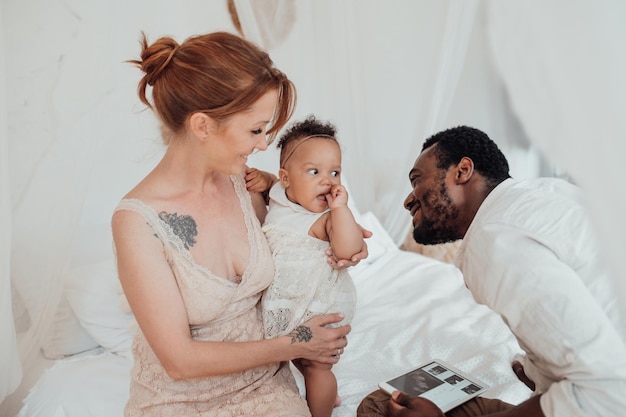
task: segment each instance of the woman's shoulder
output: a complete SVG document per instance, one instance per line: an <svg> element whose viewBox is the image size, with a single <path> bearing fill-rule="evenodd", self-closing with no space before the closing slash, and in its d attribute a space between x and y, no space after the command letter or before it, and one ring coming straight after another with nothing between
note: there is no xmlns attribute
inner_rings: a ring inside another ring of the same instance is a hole
<svg viewBox="0 0 626 417"><path fill-rule="evenodd" d="M135 186L122 197L114 211L114 215L121 211L145 211L152 207L154 207L158 197L154 190L160 190L157 184L151 184L151 182L146 180L150 177L147 177Z"/></svg>
<svg viewBox="0 0 626 417"><path fill-rule="evenodd" d="M160 196L156 193L162 193L163 187L160 187L150 179L150 174L126 193L118 202L112 213L113 219L113 225L118 224L125 224L139 222L144 222L155 215L156 211L155 207L159 206L159 202Z"/></svg>
<svg viewBox="0 0 626 417"><path fill-rule="evenodd" d="M140 199L132 198L126 196L120 200L113 211L111 219L111 225L114 235L116 234L116 230L127 230L146 225L151 223L151 219L156 216L154 210Z"/></svg>

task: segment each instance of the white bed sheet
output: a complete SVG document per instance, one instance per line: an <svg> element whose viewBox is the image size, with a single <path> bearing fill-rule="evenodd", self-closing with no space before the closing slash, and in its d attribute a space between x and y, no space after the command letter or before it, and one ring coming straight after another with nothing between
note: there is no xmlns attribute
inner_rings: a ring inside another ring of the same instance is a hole
<svg viewBox="0 0 626 417"><path fill-rule="evenodd" d="M496 397L515 404L529 397L530 392L513 374L510 367L511 360L522 351L500 318L486 307L476 304L465 287L460 272L453 266L417 254L398 250L389 238L370 241L370 258L350 271L357 288L358 303L352 331L348 337L349 343L339 363L334 368L342 403L333 413L334 417L354 417L356 408L365 395L377 388L378 382L433 358L440 358L477 377L492 388L483 396ZM128 397L129 371L133 361L127 356L99 350L77 358L59 360L43 374L24 401L19 417L122 417L124 405ZM364 219L362 223L376 233L383 234L376 219ZM298 385L303 387L301 377L297 375Z"/></svg>
<svg viewBox="0 0 626 417"><path fill-rule="evenodd" d="M476 304L465 287L460 272L453 266L410 252L397 250L387 254L357 274L355 278L358 291L357 313L353 322L353 330L349 336L349 344L339 364L334 367L343 403L334 416L354 416L356 408L366 394L376 389L379 382L416 366L432 358L439 358L476 377L492 388L482 396L518 403L529 397L530 391L512 373L510 363L521 351L515 339L500 317L484 306Z"/></svg>

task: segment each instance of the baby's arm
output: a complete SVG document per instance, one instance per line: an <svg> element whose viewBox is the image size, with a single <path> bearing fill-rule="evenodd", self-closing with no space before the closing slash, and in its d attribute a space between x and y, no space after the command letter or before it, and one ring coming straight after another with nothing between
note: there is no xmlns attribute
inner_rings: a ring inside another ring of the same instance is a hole
<svg viewBox="0 0 626 417"><path fill-rule="evenodd" d="M352 213L347 204L348 200L348 194L345 188L340 185L334 185L326 197L330 210L330 214L326 226L331 248L336 258L341 259L349 259L363 249L364 242L362 229L357 223Z"/></svg>

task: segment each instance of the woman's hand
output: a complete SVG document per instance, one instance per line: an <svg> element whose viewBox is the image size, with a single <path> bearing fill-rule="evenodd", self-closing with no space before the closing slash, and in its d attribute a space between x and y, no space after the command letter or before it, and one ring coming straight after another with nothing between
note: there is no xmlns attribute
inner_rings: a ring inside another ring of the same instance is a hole
<svg viewBox="0 0 626 417"><path fill-rule="evenodd" d="M388 415L392 417L445 417L443 412L434 403L427 399L420 397L412 397L400 391L394 391L388 403Z"/></svg>
<svg viewBox="0 0 626 417"><path fill-rule="evenodd" d="M301 359L314 361L329 364L334 364L338 362L342 353L347 345L347 340L346 336L352 328L348 325L337 327L326 327L326 325L340 322L344 318L343 314L337 313L323 315L317 316L300 325L289 334L291 344L296 345L295 356L291 359Z"/></svg>
<svg viewBox="0 0 626 417"><path fill-rule="evenodd" d="M367 244L364 240L363 246L360 252L354 255L353 255L351 259L337 259L334 255L331 248L327 249L325 252L329 264L333 269L338 270L346 269L346 268L357 265L361 260L367 258L368 252ZM372 232L361 227L364 239L368 238L372 236Z"/></svg>

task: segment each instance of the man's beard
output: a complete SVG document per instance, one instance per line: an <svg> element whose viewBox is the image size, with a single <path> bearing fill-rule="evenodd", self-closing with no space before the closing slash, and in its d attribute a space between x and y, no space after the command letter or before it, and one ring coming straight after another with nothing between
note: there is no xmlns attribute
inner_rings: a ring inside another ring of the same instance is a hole
<svg viewBox="0 0 626 417"><path fill-rule="evenodd" d="M419 244L430 245L452 242L461 238L458 233L455 227L451 226L453 220L459 216L459 210L453 203L448 194L443 180L440 185L439 193L430 199L432 192L427 192L424 196L424 200L432 209L435 219L429 219L423 218L419 226L414 228L413 233L414 240Z"/></svg>
<svg viewBox="0 0 626 417"><path fill-rule="evenodd" d="M417 243L425 245L432 245L456 241L458 238L454 229L450 227L437 227L433 221L425 220L418 227L413 229L413 238Z"/></svg>

